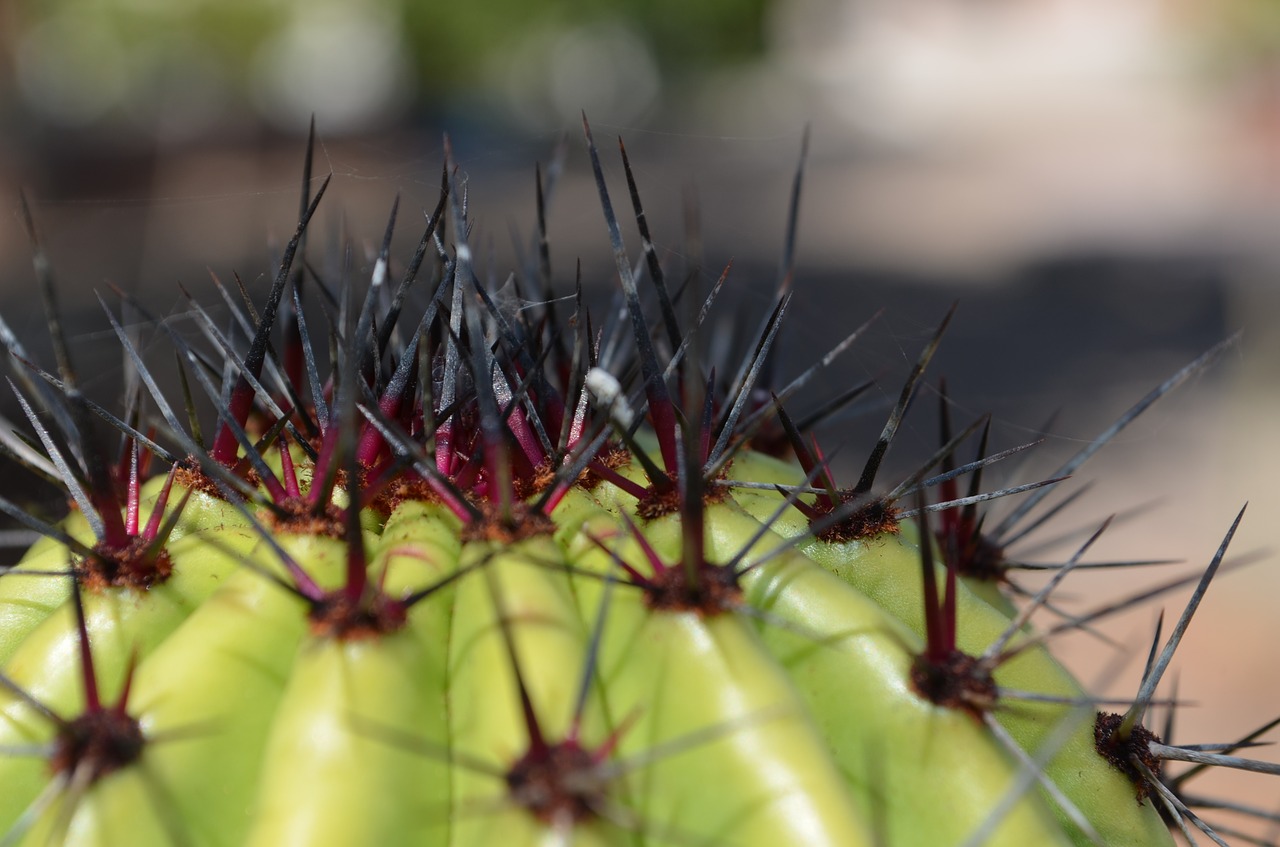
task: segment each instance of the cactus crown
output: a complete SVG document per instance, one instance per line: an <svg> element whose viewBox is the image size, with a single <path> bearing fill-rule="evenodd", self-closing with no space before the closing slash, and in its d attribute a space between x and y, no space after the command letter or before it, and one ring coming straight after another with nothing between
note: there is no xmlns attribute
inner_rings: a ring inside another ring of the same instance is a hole
<svg viewBox="0 0 1280 847"><path fill-rule="evenodd" d="M1048 478L988 492L982 470L1031 445L990 453L988 417L955 432L942 383L939 449L888 491L877 488L881 468L955 310L923 346L854 485L843 489L810 429L872 385L856 385L801 420L786 411L797 391L861 336L866 324L789 383L778 382L772 352L790 302L801 169L796 173L780 290L739 360L707 361L703 326L729 270L703 295L696 277L674 286L653 245L625 146L619 150L644 253L640 266L626 250L591 130L583 124L620 285L617 300L597 324L576 281L568 320L552 287L541 169L537 181L539 251L534 269L512 281L523 308L510 309L475 271L465 191L447 143L439 200L393 291L394 204L366 291L332 286L303 261L307 232L329 179L313 195L309 152L299 219L261 306L218 285L231 320L227 330L193 297L188 311L203 339L185 336L124 292L106 314L132 376L120 415L83 395L59 317L51 269L24 204L57 362L50 374L0 325L31 437L4 432L0 442L27 470L65 485L71 514L51 525L0 499L0 510L45 536L0 581L0 825L7 844L145 844L253 845L432 844L698 844L1164 845L1172 828L1226 842L1192 807L1213 805L1186 786L1207 765L1275 773L1277 766L1233 755L1273 727L1221 745L1177 746L1142 725L1170 661L1223 558L1238 516L1163 648L1153 650L1136 697L1113 715L1060 668L1047 650L1052 638L1136 602L1125 598L1041 629L1030 618L1077 566L1105 523L1033 598L1015 604L1016 541L1043 498L1152 403L1209 365L1230 340L1173 375ZM169 374L142 352L134 317L164 336L177 364ZM997 522L983 503L1023 497ZM78 675L56 660L71 646L80 656ZM976 436L972 462L956 458ZM105 432L122 444L109 459Z"/></svg>

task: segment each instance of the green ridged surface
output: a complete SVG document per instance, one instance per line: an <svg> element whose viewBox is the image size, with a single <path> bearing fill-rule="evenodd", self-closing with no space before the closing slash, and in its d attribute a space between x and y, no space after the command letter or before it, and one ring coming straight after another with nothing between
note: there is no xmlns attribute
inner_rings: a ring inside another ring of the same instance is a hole
<svg viewBox="0 0 1280 847"><path fill-rule="evenodd" d="M89 633L106 703L114 702L130 654L141 658L129 704L152 740L139 761L92 783L48 794L49 774L39 759L4 756L0 827L31 826L24 843L98 844L136 820L141 843L164 843L177 830L190 845L336 847L368 838L379 844L757 845L960 844L997 807L1020 775L1016 761L973 715L932 705L915 693L907 679L912 655L923 648L910 612L921 600L915 549L898 537L834 550L801 546L748 571L737 607L714 614L650 609L637 588L617 581L623 574L591 536L642 572L648 560L619 514L625 498L577 490L556 511L557 534L517 542L461 541L458 519L436 504L405 503L365 545L370 578L398 597L469 567L457 581L411 608L407 625L396 633L343 641L314 630L305 604L259 571L284 576L278 557L260 542L250 556L257 568L227 568L227 554L199 547L212 503L187 510L176 577L154 590L85 592ZM512 648L541 731L553 744L569 733L588 661L594 661L577 726L584 749L611 745L589 787L602 806L584 821L545 820L509 800L502 774L530 745L514 674ZM29 585L41 604L57 604L12 652L5 673L63 716L82 708L74 621L62 578L11 576L1 586ZM1171 841L1148 803L1138 804L1124 778L1073 737L1057 755L1083 775L1060 782L1110 844L1163 845ZM1021 796L992 831L990 846L1085 844L1038 791ZM732 498L707 509L707 556L723 562L737 553L760 524ZM283 537L284 548L321 586L341 585L346 550L342 541ZM53 727L10 691L0 689L0 744L15 745L52 738ZM1029 654L999 671L1018 689L1074 693L1080 689L1047 655ZM1006 620L983 601L961 596L961 647L984 647ZM1070 712L1046 707L1008 717L1010 732L1034 750ZM638 524L665 561L677 563L681 548L679 517ZM763 536L743 563L782 543L785 521ZM66 556L43 542L30 555L35 564ZM186 584L217 586L178 594ZM598 644L592 639L607 599Z"/></svg>

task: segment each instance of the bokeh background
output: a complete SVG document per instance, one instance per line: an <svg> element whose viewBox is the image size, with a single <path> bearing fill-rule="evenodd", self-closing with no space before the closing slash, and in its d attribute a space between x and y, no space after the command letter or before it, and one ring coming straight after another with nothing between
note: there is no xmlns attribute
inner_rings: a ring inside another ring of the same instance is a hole
<svg viewBox="0 0 1280 847"><path fill-rule="evenodd" d="M1094 559L1166 557L1203 567L1241 502L1252 502L1235 549L1265 553L1213 589L1179 655L1180 740L1225 741L1280 713L1279 571L1280 331L1280 3L1261 0L490 0L11 0L0 4L0 199L0 310L38 354L48 351L15 196L26 191L58 274L88 384L108 391L121 361L92 294L111 285L143 293L160 311L180 308L176 283L206 291L209 271L260 285L293 225L306 128L314 114L321 139L316 170L335 177L317 226L333 244L349 239L360 268L378 240L393 196L403 197L398 256L406 256L436 195L445 132L466 175L485 267L503 279L534 224L533 169L565 145L564 171L549 215L557 276L567 281L580 258L589 289L611 286L610 257L581 138L580 113L590 116L620 208L625 190L613 139L625 138L664 258L700 265L711 278L732 258L730 290L737 303L763 308L777 279L791 178L807 126L812 140L800 213L795 302L781 346L783 371L794 372L881 308L884 314L805 402L872 374L884 380L877 397L824 427L827 442L866 440L920 347L952 301L961 305L931 373L946 376L959 414L993 413L1000 447L1042 436L1045 419L1059 413L1037 459L1005 476L1016 482L1050 470L1154 385L1218 340L1243 329L1242 341L1207 373L1147 413L1079 475L1092 487L1058 526L1089 529L1110 513L1144 510L1107 533ZM911 414L891 472L903 473L936 439L931 387ZM1179 569L1080 577L1066 589L1081 608ZM1144 652L1158 608L1150 603L1105 628L1137 658ZM1063 645L1085 679L1110 662L1113 649L1082 635ZM1215 786L1269 808L1280 807L1280 784L1221 777ZM1139 673L1131 662L1109 687L1132 693ZM1064 556L1070 541L1032 552L1040 561ZM10 474L5 490L27 491L31 482ZM1185 592L1165 601L1175 616Z"/></svg>

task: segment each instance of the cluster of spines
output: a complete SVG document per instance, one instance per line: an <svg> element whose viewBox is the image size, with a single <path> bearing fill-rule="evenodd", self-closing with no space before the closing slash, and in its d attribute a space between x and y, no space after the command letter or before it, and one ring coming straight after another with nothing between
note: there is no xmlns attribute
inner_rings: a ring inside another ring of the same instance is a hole
<svg viewBox="0 0 1280 847"><path fill-rule="evenodd" d="M702 509L738 484L726 473L737 451L760 444L792 450L807 477L802 486L775 485L779 511L796 510L810 523L805 537L844 544L898 531L900 522L915 517L920 529L927 643L912 674L920 695L985 720L1003 695L990 674L1029 614L1080 560L1076 555L1011 623L1008 636L981 657L966 656L956 646L955 582L960 574L1008 583L1013 526L1143 409L1207 365L1217 348L1162 385L1047 480L992 492L981 492L980 470L1022 448L987 456L988 426L980 420L955 436L945 416L939 452L886 494L873 493L879 468L914 397L952 313L922 351L855 486L840 490L821 448L803 435L821 416L795 424L782 407L787 398L863 332L861 326L815 367L779 389L762 384L779 326L790 300L798 178L777 301L727 388L703 364L697 333L724 276L698 311L692 284L670 295L624 149L621 153L663 331L653 334L607 192L596 146L586 136L621 282L620 302L597 334L577 288L572 345L555 323L540 172L538 295L545 308L507 315L476 276L467 239L465 189L447 160L441 197L396 293L386 294L394 206L369 290L358 309L348 288L334 294L317 275L304 288L320 291L333 370L326 381L303 305L299 252L328 180L304 203L264 308L240 307L220 285L238 330L250 339L243 355L193 298L191 311L214 352L201 351L157 318L174 345L187 410L183 424L121 322L106 310L137 380L126 416L118 418L81 395L60 325L49 266L36 242L36 267L56 345L57 376L35 366L7 327L4 334L26 394L16 391L44 452L7 433L5 448L38 473L62 478L96 538L91 544L26 516L16 504L0 503L4 511L69 548L75 596L108 585L142 588L166 577L171 566L165 547L193 490L227 500L279 554L287 576L263 573L303 600L316 627L337 638L396 630L412 606L448 582L393 598L368 581L360 518L363 509L393 510L405 497L439 501L464 524L463 537L504 542L555 531L549 515L573 485L608 483L635 500L634 513L647 522L678 511L683 517L682 562L666 563L627 517L627 527L649 563L645 574L616 555L605 538L592 537L652 607L692 610L711 615L742 607L737 581L748 568L740 559L759 542L770 522L727 563L711 563L703 548ZM1160 773L1164 758L1269 771L1276 768L1228 755L1257 736L1211 750L1168 746L1139 724L1179 639L1225 552L1225 540L1164 651L1150 662L1140 693L1123 717L1098 716L1098 749L1136 781L1139 799L1153 794L1190 839L1187 820L1222 843L1188 806L1182 779ZM551 741L542 731L510 648L530 744L504 774L513 799L548 821L602 814L602 781L566 779L566 774L603 773L617 738L589 749L579 737L582 697L567 737ZM346 581L339 589L323 589L272 537L282 531L344 538L348 557ZM84 759L71 728L120 726L96 716L127 717L127 682L116 706L103 706L96 694L88 633L81 618L86 707L81 717L56 719L62 733L52 766L61 773ZM410 287L434 248L437 286L417 326L395 356L392 340ZM139 506L146 465L155 458L171 466L149 520L141 524ZM979 502L1041 488L988 532L978 510ZM203 444L192 377L218 409L213 443ZM96 416L122 435L121 460L111 463L98 443ZM946 579L938 597L928 512L943 513L936 537ZM126 763L118 752L91 754L90 781ZM955 450L981 428L977 459L956 468ZM141 430L144 392L162 420ZM656 457L636 440L643 423L657 441ZM1083 626L1120 603L1047 631ZM294 451L309 458L311 480L299 478ZM174 507L166 504L176 476L187 491ZM956 479L972 473L968 495L957 497ZM285 346L278 354L271 344L278 317ZM30 404L33 397L57 427L51 431ZM692 316L683 329L675 311L682 300ZM626 460L639 465L644 477L620 472ZM923 491L936 485L942 496L927 505ZM866 388L860 385L838 399L842 404ZM668 347L663 367L654 337ZM631 333L617 326L624 313Z"/></svg>

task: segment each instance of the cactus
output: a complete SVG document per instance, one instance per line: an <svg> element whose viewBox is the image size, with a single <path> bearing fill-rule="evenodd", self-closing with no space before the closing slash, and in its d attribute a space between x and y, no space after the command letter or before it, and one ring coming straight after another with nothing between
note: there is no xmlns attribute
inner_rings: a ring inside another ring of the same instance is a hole
<svg viewBox="0 0 1280 847"><path fill-rule="evenodd" d="M1136 697L1111 712L1053 659L1052 636L1131 603L1112 600L1061 625L1041 623L1052 592L1080 564L1092 537L1032 599L1014 602L1007 539L1045 495L1147 406L1211 363L1226 341L1160 386L1050 478L987 493L981 471L1022 448L987 455L987 420L954 432L942 390L941 447L908 478L879 494L878 471L952 316L923 349L856 484L841 489L827 458L786 410L788 399L863 330L788 384L771 384L770 353L792 293L786 283L742 362L709 363L702 324L720 288L672 287L653 249L625 148L620 152L644 248L645 290L623 241L590 130L584 126L621 290L602 324L587 312L578 286L570 319L553 293L542 214L539 270L521 281L529 308L511 309L480 281L468 242L468 214L448 152L440 198L394 292L390 278L394 208L365 292L303 273L299 252L327 180L312 198L309 156L301 214L264 304L226 298L234 325L225 331L195 298L189 304L200 338L184 335L126 294L103 308L135 378L118 413L82 393L56 306L51 267L26 214L54 344L56 373L44 370L5 326L15 388L31 433L0 436L18 464L65 487L71 512L51 525L0 499L0 509L43 536L0 581L0 843L18 845L726 845L1169 845L1171 829L1225 843L1193 808L1210 805L1186 786L1205 764L1275 774L1276 766L1235 755L1272 727L1221 745L1179 747L1143 725L1170 660L1224 555L1238 516L1167 640L1157 639ZM983 522L984 500L1025 498L997 527ZM202 393L217 415L201 424ZM153 341L124 328L141 320Z"/></svg>

